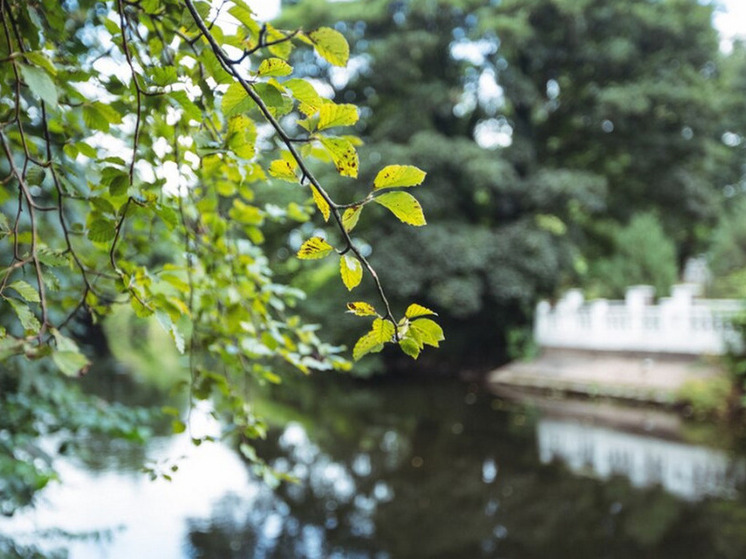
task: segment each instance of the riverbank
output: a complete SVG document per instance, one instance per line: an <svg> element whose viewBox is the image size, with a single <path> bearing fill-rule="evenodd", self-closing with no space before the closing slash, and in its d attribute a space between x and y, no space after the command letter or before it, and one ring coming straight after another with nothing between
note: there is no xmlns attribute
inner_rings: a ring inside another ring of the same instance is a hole
<svg viewBox="0 0 746 559"><path fill-rule="evenodd" d="M705 382L723 377L726 373L715 359L675 355L619 353L556 349L545 349L541 356L531 361L510 363L489 373L486 381L495 387L544 393L556 392L588 396L600 396L622 400L668 405L675 404L683 387L693 382Z"/></svg>

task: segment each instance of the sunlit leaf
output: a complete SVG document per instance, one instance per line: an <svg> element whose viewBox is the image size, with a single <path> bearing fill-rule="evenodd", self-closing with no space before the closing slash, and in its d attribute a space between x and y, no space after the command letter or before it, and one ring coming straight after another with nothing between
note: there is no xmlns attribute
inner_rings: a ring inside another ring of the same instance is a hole
<svg viewBox="0 0 746 559"><path fill-rule="evenodd" d="M358 340L353 349L353 359L358 360L367 353L378 352L383 348L384 344L391 341L394 335L395 331L394 325L388 320L378 318L374 320L371 331Z"/></svg>
<svg viewBox="0 0 746 559"><path fill-rule="evenodd" d="M423 306L416 304L410 304L405 313L406 317L411 319L416 318L421 316L432 315L438 315L435 312Z"/></svg>
<svg viewBox="0 0 746 559"><path fill-rule="evenodd" d="M399 341L399 345L403 352L416 360L421 351L421 346L413 339L408 337L404 337Z"/></svg>
<svg viewBox="0 0 746 559"><path fill-rule="evenodd" d="M350 104L344 104L326 103L319 108L319 120L317 126L317 130L323 130L330 127L347 126L353 125L357 122L359 117L357 106Z"/></svg>
<svg viewBox="0 0 746 559"><path fill-rule="evenodd" d="M343 67L347 64L349 57L349 46L344 36L336 30L326 27L322 27L308 34L308 36L313 43L315 48L319 55L333 65Z"/></svg>
<svg viewBox="0 0 746 559"><path fill-rule="evenodd" d="M359 220L360 215L363 208L362 204L357 206L354 206L345 210L342 217L342 221L344 229L348 232L352 231L357 224Z"/></svg>
<svg viewBox="0 0 746 559"><path fill-rule="evenodd" d="M352 256L346 255L342 255L340 259L340 272L342 280L347 289L350 291L355 287L359 285L362 279L363 273L362 265L358 259Z"/></svg>
<svg viewBox="0 0 746 559"><path fill-rule="evenodd" d="M383 168L377 175L374 181L374 185L375 189L397 187L408 187L420 185L424 180L426 173L415 166L395 165L391 165Z"/></svg>
<svg viewBox="0 0 746 559"><path fill-rule="evenodd" d="M439 342L445 339L442 328L437 323L430 319L421 318L411 322L409 329L413 330L419 340L423 343L435 347L439 347Z"/></svg>
<svg viewBox="0 0 746 559"><path fill-rule="evenodd" d="M268 171L271 176L293 183L298 183L298 178L295 173L297 166L294 161L286 159L279 159L271 162Z"/></svg>
<svg viewBox="0 0 746 559"><path fill-rule="evenodd" d="M284 82L284 86L291 91L292 95L300 102L299 109L307 116L314 115L326 101L318 94L312 84L302 79L294 78Z"/></svg>
<svg viewBox="0 0 746 559"><path fill-rule="evenodd" d="M248 94L240 83L234 82L229 87L223 96L221 103L221 109L224 115L228 117L247 111L252 107L252 101Z"/></svg>
<svg viewBox="0 0 746 559"><path fill-rule="evenodd" d="M318 136L318 139L330 155L335 166L340 175L355 178L358 176L359 161L357 152L354 147L351 141L346 138Z"/></svg>
<svg viewBox="0 0 746 559"><path fill-rule="evenodd" d="M349 312L358 316L376 316L378 314L373 306L365 302L350 302L346 305Z"/></svg>
<svg viewBox="0 0 746 559"><path fill-rule="evenodd" d="M324 221L328 221L330 214L330 206L321 193L314 185L310 185L314 202L321 213L324 219Z"/></svg>
<svg viewBox="0 0 746 559"><path fill-rule="evenodd" d="M334 250L333 247L320 237L312 237L304 242L296 255L300 259L319 259L324 257Z"/></svg>
<svg viewBox="0 0 746 559"><path fill-rule="evenodd" d="M398 219L404 223L416 226L424 226L426 222L421 206L417 200L411 195L405 192L390 192L374 198L374 201L390 210Z"/></svg>
<svg viewBox="0 0 746 559"><path fill-rule="evenodd" d="M262 61L257 71L258 76L285 76L291 74L293 69L286 61L279 58L270 58Z"/></svg>

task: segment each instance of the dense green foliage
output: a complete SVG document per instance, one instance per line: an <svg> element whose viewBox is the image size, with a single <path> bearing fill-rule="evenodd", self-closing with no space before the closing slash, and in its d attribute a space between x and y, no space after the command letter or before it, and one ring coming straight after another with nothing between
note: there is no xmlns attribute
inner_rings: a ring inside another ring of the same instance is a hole
<svg viewBox="0 0 746 559"><path fill-rule="evenodd" d="M411 165L360 164L356 148L360 141L345 132L358 121L358 107L323 98L311 82L296 76L288 60L295 47L305 48L325 66L345 67L350 52L342 34L326 26L288 32L259 22L242 0L213 5L199 0L65 0L0 0L0 359L4 429L18 435L3 443L0 461L4 478L14 466L32 489L42 486L49 475L30 464L28 477L14 448L29 427L29 439L68 424L71 430L86 412L76 391L60 388L60 376L76 377L88 372L92 350L101 350L100 322L112 313L137 315L141 323L112 334L136 338L157 320L181 355L181 383L192 401L210 398L235 432L250 439L263 435L265 427L245 398L248 378L278 383L283 372L350 368L338 348L322 342L293 309L304 292L277 281L264 252L265 231L273 227L289 229L309 222L316 209L331 226L325 231L312 230L294 249L299 259L333 259L346 289L352 290L367 276L375 293L372 304L354 299L346 309L373 322L353 348L355 360L392 342L414 358L428 345L437 347L444 334L427 308L410 302L394 313L377 275L352 232L358 220L366 222L369 204L383 207L406 226L425 225L423 209L410 191L424 182L427 173ZM342 203L333 199L314 174L321 168L333 169L348 181L357 178L362 166L369 182L349 184ZM258 197L257 190L291 189L300 195L300 202L277 204ZM168 409L176 433L188 428L176 409ZM32 410L50 410L37 421ZM8 507L24 504L15 498ZM119 429L131 431L124 420Z"/></svg>
<svg viewBox="0 0 746 559"><path fill-rule="evenodd" d="M743 131L739 100L738 47L727 60L718 48L718 36L711 23L713 7L691 0L608 2L601 0L507 0L499 2L417 0L332 3L300 1L284 12L283 21L326 25L335 21L351 42L354 73L329 75L306 57L295 67L311 76L329 79L340 98L370 105L374 118L362 118L357 128L367 144L361 148L362 160L388 159L396 153L431 172L421 202L433 222L421 235L377 221L359 230L361 235L377 241L370 261L380 262L383 278L391 284L394 301L424 293L423 304L437 308L450 335L435 362L419 361L426 369L492 365L504 358L507 338L529 323L533 307L539 297L553 297L561 287L581 284L606 297L617 295L624 283L651 282L665 295L685 259L704 250L728 189L744 179L734 135ZM648 232L654 235L644 249L629 245ZM316 311L319 317L329 314L324 306Z"/></svg>

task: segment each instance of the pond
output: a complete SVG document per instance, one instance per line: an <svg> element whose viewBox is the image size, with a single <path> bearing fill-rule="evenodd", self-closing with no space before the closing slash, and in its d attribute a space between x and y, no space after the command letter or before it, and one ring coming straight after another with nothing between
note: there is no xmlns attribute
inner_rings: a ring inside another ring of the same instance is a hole
<svg viewBox="0 0 746 559"><path fill-rule="evenodd" d="M572 407L561 403L542 411L534 405L510 403L480 385L448 380L416 379L366 382L321 375L279 387L256 401L272 426L268 439L256 448L276 469L298 479L274 489L254 477L237 450L224 443L192 445L187 434L153 438L145 449L125 446L105 449L116 456L101 461L67 458L57 463L63 482L46 489L36 508L0 522L0 532L47 549L67 548L70 558L256 558L461 558L746 557L746 456L716 442L725 436L711 429L702 433L677 426L675 421L635 410L639 424L581 419L582 414L557 413ZM192 412L191 432L219 432L219 426L204 409ZM164 472L178 464L172 480L151 480L137 469L144 456Z"/></svg>

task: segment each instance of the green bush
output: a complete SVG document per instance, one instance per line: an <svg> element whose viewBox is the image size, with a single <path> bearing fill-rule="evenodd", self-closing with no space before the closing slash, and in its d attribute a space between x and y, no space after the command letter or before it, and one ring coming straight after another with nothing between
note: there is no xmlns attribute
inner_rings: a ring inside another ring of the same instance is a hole
<svg viewBox="0 0 746 559"><path fill-rule="evenodd" d="M633 285L643 284L655 286L657 294L662 295L668 294L671 286L676 282L678 273L675 244L667 237L657 217L653 213L637 214L626 227L616 227L610 231L610 239L612 246L611 256L597 260L589 269L589 289L595 295L609 297L623 297L626 287Z"/></svg>

